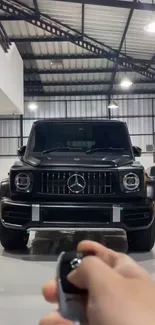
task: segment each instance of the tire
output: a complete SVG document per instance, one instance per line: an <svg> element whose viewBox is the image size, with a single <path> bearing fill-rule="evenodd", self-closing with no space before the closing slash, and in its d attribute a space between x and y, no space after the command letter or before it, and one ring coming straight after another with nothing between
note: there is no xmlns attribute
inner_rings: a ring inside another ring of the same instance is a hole
<svg viewBox="0 0 155 325"><path fill-rule="evenodd" d="M136 252L148 252L152 250L154 246L155 242L155 221L154 221L150 228L146 230L132 232L128 234L129 251Z"/></svg>
<svg viewBox="0 0 155 325"><path fill-rule="evenodd" d="M29 238L29 234L27 234L27 232L21 230L16 230L5 228L1 222L0 223L0 242L4 249L10 251L20 250L24 250L27 246Z"/></svg>

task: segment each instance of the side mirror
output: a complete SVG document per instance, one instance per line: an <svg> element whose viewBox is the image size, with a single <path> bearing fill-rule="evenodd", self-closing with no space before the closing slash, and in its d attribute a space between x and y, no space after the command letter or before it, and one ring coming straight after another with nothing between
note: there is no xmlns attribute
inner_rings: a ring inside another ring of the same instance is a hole
<svg viewBox="0 0 155 325"><path fill-rule="evenodd" d="M142 149L140 147L134 146L133 147L133 152L135 157L141 157L142 153Z"/></svg>
<svg viewBox="0 0 155 325"><path fill-rule="evenodd" d="M21 146L23 147L18 148L17 153L18 157L21 158L24 156L26 150L26 146Z"/></svg>

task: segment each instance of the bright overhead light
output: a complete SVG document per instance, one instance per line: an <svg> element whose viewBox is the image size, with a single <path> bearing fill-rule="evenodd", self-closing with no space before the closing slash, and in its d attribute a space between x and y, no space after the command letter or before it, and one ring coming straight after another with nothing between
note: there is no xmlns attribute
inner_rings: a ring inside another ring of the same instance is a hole
<svg viewBox="0 0 155 325"><path fill-rule="evenodd" d="M36 103L35 102L31 102L30 104L29 102L28 108L33 111L34 109L35 111L38 107Z"/></svg>
<svg viewBox="0 0 155 325"><path fill-rule="evenodd" d="M52 60L48 62L51 64L49 65L53 66L58 67L63 65L63 60Z"/></svg>
<svg viewBox="0 0 155 325"><path fill-rule="evenodd" d="M155 33L155 18L147 24L144 28L145 31L149 33Z"/></svg>
<svg viewBox="0 0 155 325"><path fill-rule="evenodd" d="M117 109L119 107L117 103L113 101L109 103L108 108L111 109Z"/></svg>
<svg viewBox="0 0 155 325"><path fill-rule="evenodd" d="M125 77L124 80L123 78L120 84L123 89L129 89L133 83L132 82L129 78Z"/></svg>

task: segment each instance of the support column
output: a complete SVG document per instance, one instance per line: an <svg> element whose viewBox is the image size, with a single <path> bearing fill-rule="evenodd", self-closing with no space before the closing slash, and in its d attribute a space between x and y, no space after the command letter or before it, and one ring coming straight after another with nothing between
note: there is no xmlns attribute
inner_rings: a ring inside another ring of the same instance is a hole
<svg viewBox="0 0 155 325"><path fill-rule="evenodd" d="M20 115L20 145L23 146L23 115Z"/></svg>

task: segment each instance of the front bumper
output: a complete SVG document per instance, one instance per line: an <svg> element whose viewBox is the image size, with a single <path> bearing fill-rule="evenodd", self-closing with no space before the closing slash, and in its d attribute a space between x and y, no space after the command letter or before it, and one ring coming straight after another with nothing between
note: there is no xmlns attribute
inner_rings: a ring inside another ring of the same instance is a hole
<svg viewBox="0 0 155 325"><path fill-rule="evenodd" d="M143 202L132 202L116 204L114 203L82 203L74 204L73 202L61 203L42 203L16 202L9 199L3 199L1 202L0 213L0 217L3 224L6 228L26 230L28 231L32 230L69 231L99 231L113 229L122 229L127 232L131 231L147 229L151 226L154 220L154 210L152 202L147 200Z"/></svg>

